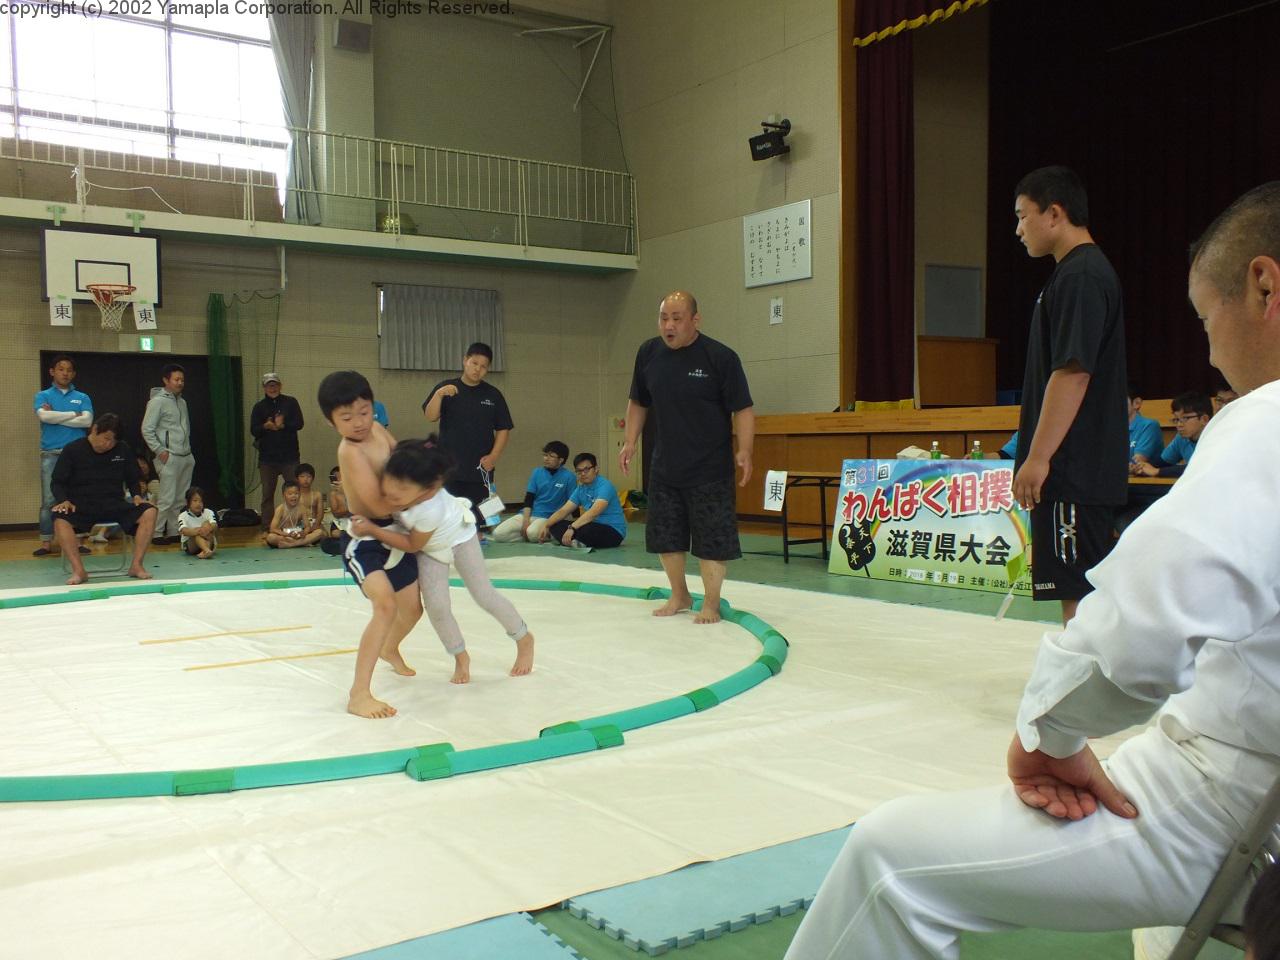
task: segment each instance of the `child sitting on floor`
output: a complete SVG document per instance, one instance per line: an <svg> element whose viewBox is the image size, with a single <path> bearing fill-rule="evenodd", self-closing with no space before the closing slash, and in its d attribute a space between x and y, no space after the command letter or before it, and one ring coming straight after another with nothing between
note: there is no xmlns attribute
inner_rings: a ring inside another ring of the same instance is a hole
<svg viewBox="0 0 1280 960"><path fill-rule="evenodd" d="M283 549L311 546L320 540L323 534L314 518L308 517L301 502L300 484L296 481L285 481L282 489L283 501L275 510L265 541L269 547Z"/></svg>
<svg viewBox="0 0 1280 960"><path fill-rule="evenodd" d="M306 526L314 524L317 528L321 527L324 514L324 503L323 496L319 491L314 489L315 469L310 463L300 463L295 469L295 475L299 488L299 500Z"/></svg>
<svg viewBox="0 0 1280 960"><path fill-rule="evenodd" d="M216 536L217 522L213 511L205 507L202 488L192 487L186 491L185 497L186 509L179 514L178 521L181 550L202 560L211 558L216 550L217 542Z"/></svg>
<svg viewBox="0 0 1280 960"><path fill-rule="evenodd" d="M448 494L443 488L453 460L433 436L427 440L409 440L398 443L383 468L382 494L395 509L396 520L409 532L404 534L353 516L350 531L355 536L372 536L388 547L418 554L419 585L428 616L446 650L456 658L451 683L468 683L470 658L459 626L451 611L449 569L451 559L475 602L498 621L516 644L517 655L509 674L516 677L532 672L535 639L510 601L495 590L487 575L469 500Z"/></svg>

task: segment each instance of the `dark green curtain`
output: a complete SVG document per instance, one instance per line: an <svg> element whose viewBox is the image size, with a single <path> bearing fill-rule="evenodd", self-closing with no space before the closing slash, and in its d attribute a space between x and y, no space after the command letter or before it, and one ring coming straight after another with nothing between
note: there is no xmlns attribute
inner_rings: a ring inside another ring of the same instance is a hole
<svg viewBox="0 0 1280 960"><path fill-rule="evenodd" d="M214 293L209 296L207 308L207 339L211 396L213 408L213 422L218 460L218 488L226 503L233 507L244 507L244 418L241 414L243 403L239 357L232 355L226 303L222 295Z"/></svg>

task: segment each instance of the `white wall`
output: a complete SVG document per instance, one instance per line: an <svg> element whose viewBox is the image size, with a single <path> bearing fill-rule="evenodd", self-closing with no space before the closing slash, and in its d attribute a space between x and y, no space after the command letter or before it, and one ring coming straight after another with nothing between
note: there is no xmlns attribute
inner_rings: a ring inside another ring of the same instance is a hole
<svg viewBox="0 0 1280 960"><path fill-rule="evenodd" d="M985 318L987 197L989 7L981 7L913 32L915 169L915 313L922 328L924 315L924 276L926 264L975 267L983 271L983 298L981 316ZM1009 200L1009 230L1013 229L1012 204Z"/></svg>
<svg viewBox="0 0 1280 960"><path fill-rule="evenodd" d="M829 411L838 404L838 120L836 0L652 0L642 3L619 0L612 4L618 103L627 156L637 180L641 240L639 273L614 282L623 291L608 346L607 378L610 396L625 396L638 342L656 332L657 301L672 288L688 288L699 298L705 333L732 346L743 359L758 413ZM801 199L812 199L814 279L748 290L743 287L741 216ZM791 153L784 159L752 161L746 141L773 112L792 120ZM769 299L784 296L786 322L770 327L767 322Z"/></svg>

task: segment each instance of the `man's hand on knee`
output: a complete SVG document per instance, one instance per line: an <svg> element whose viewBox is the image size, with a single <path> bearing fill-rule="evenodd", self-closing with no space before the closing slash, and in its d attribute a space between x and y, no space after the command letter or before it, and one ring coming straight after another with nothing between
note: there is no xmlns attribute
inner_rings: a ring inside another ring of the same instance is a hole
<svg viewBox="0 0 1280 960"><path fill-rule="evenodd" d="M1007 772L1018 798L1025 804L1056 818L1079 820L1095 813L1099 803L1116 815L1129 820L1139 815L1136 809L1108 778L1100 763L1089 747L1069 757L1060 759L1038 751L1029 752L1024 749L1019 738L1015 734L1007 754Z"/></svg>

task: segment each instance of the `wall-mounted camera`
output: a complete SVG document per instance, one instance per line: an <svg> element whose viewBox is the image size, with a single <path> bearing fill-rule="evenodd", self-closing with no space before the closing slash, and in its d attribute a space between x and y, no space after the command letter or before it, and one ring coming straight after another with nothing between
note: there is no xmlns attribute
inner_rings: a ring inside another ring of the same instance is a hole
<svg viewBox="0 0 1280 960"><path fill-rule="evenodd" d="M782 119L778 122L762 121L763 133L749 138L749 143L752 159L758 161L784 155L790 152L790 148L785 142L785 138L792 128L789 119Z"/></svg>

